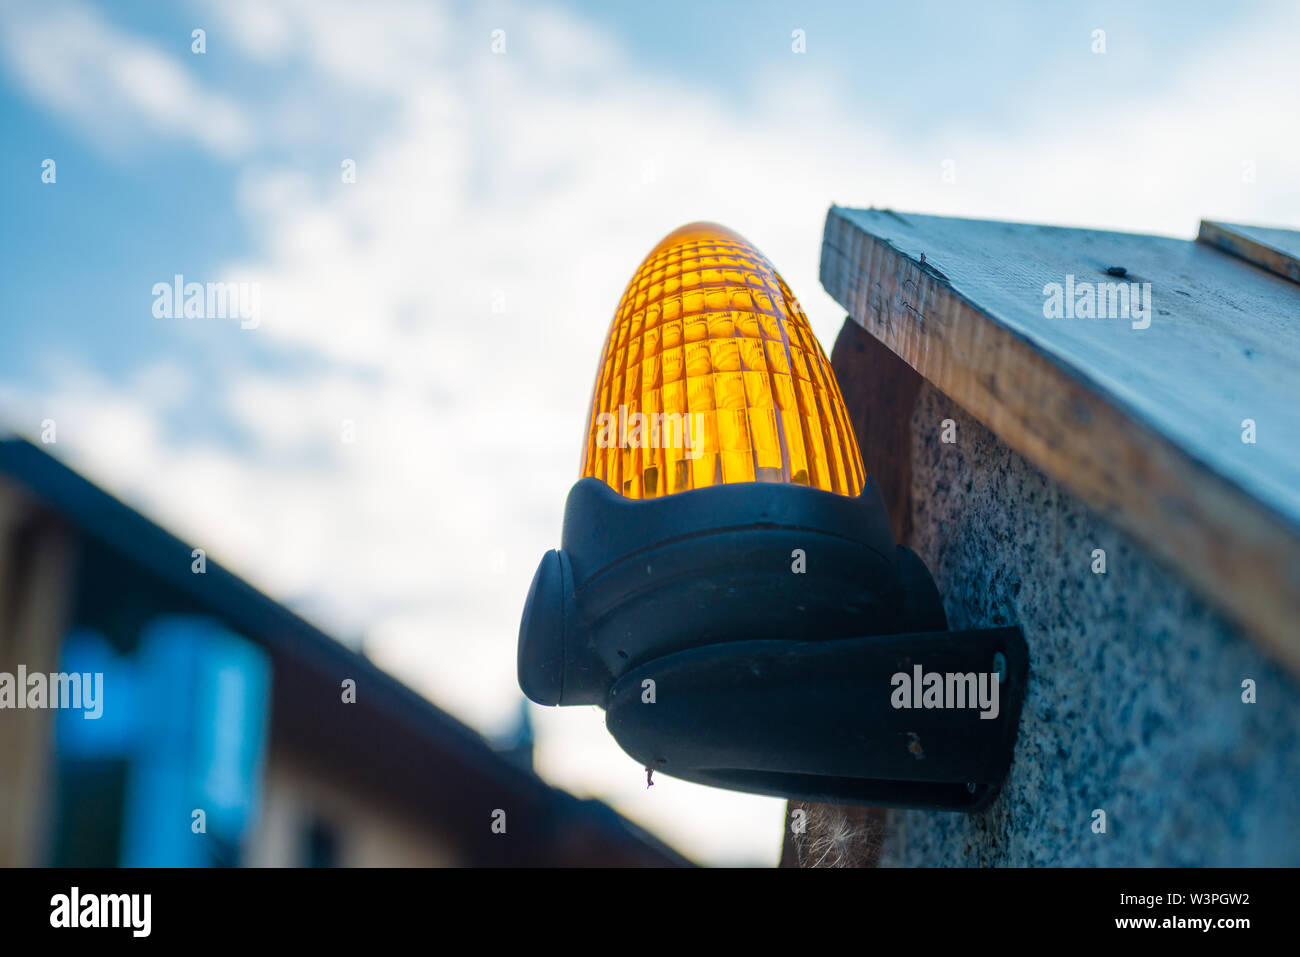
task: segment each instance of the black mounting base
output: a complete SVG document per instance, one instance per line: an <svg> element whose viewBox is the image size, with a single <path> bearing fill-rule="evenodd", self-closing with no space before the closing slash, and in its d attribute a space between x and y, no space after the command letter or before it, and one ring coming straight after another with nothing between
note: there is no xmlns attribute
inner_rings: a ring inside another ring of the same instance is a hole
<svg viewBox="0 0 1300 957"><path fill-rule="evenodd" d="M907 548L895 545L883 501L870 478L857 499L787 484L745 483L712 487L649 500L626 499L596 479L584 478L572 488L566 507L561 549L546 553L533 580L521 623L518 668L523 691L540 705L604 705L609 729L626 751L651 770L715 786L813 800L973 811L991 801L1010 765L1028 669L1026 645L1018 628L949 632L939 593L922 561ZM1002 673L1001 684L989 686L992 672Z"/></svg>
<svg viewBox="0 0 1300 957"><path fill-rule="evenodd" d="M819 642L750 641L700 647L651 661L625 674L610 689L606 725L623 749L647 768L702 784L806 800L977 812L994 798L1010 766L1028 672L1027 649L1019 628L880 636Z"/></svg>

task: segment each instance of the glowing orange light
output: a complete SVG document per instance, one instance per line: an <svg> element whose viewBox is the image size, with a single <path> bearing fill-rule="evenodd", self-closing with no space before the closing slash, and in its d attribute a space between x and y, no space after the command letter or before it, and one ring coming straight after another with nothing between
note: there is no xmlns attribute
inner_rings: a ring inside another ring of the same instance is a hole
<svg viewBox="0 0 1300 957"><path fill-rule="evenodd" d="M610 326L594 391L581 475L598 478L629 498L649 498L724 483L763 481L799 484L856 497L864 486L864 466L833 371L796 299L768 260L742 237L714 223L691 223L667 235L646 257L626 288Z"/></svg>

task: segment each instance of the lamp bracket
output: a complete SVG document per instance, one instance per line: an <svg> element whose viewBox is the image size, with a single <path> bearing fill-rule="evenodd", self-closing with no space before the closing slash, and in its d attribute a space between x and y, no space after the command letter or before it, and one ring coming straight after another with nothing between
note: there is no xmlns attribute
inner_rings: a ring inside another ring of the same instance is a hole
<svg viewBox="0 0 1300 957"><path fill-rule="evenodd" d="M605 706L608 728L627 752L653 770L717 786L805 799L972 811L989 802L1009 768L1028 670L1026 643L1017 627L949 632L938 590L920 557L895 542L880 492L870 476L856 499L788 483L741 483L703 488L647 500L625 498L594 477L579 480L567 500L561 547L544 555L528 595L520 631L518 673L523 692L537 703ZM954 697L968 674L985 688L986 707L945 707L951 674ZM1002 673L993 716L988 674ZM893 678L901 673L909 685L905 708ZM930 674L939 675L943 685L936 700ZM654 702L641 700L647 686Z"/></svg>
<svg viewBox="0 0 1300 957"><path fill-rule="evenodd" d="M1010 766L1028 672L1027 648L1018 627L811 641L762 640L702 646L651 661L623 675L610 690L605 724L623 749L647 768L702 784L804 800L975 812L991 802Z"/></svg>

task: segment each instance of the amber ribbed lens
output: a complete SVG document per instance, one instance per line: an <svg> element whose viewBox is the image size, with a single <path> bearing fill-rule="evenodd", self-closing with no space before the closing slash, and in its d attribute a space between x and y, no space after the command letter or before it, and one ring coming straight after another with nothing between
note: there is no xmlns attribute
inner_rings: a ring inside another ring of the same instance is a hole
<svg viewBox="0 0 1300 957"><path fill-rule="evenodd" d="M832 369L796 300L768 260L742 237L714 223L692 223L669 234L647 255L623 294L608 332L592 403L581 475L598 478L629 498L649 498L718 484L757 481L794 483L851 496L862 491L865 470Z"/></svg>

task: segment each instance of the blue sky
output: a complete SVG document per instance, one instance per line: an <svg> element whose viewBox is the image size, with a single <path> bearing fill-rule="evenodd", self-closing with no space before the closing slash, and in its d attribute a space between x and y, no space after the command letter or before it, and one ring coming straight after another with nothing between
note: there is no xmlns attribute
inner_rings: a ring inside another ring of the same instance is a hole
<svg viewBox="0 0 1300 957"><path fill-rule="evenodd" d="M806 4L802 3L456 4L306 0L110 4L55 0L6 3L0 14L0 281L7 298L0 362L0 415L11 428L35 436L46 417L58 422L57 453L488 733L503 729L517 708L513 650L520 606L538 556L557 542L563 498L574 478L594 363L623 283L662 234L686 221L711 218L737 229L770 255L803 303L828 350L843 316L816 283L821 226L830 203L1191 236L1200 217L1295 225L1300 219L1297 9L1283 4ZM664 780L652 788L605 734L597 709L537 712L540 769L560 785L606 798L703 861L772 862L778 850L781 804ZM180 272L190 281L258 281L265 314L256 330L225 319L156 319L150 289ZM206 29L207 53L191 53L192 29ZM57 182L41 183L43 159L57 161ZM356 183L341 182L342 160L356 160ZM791 31L804 30L806 53L791 51ZM494 29L505 30L505 53L491 52Z"/></svg>

